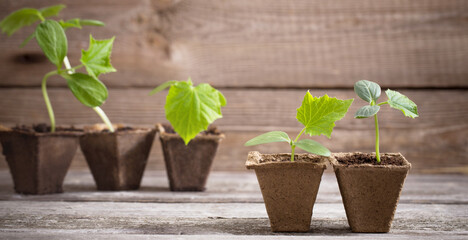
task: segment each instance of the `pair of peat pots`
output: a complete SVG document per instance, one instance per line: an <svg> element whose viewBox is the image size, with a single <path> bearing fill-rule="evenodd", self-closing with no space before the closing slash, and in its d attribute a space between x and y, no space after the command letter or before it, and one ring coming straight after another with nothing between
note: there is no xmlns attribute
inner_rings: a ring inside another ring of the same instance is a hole
<svg viewBox="0 0 468 240"><path fill-rule="evenodd" d="M272 232L309 232L313 208L323 173L329 162L333 165L350 227L353 232L383 233L389 232L402 188L411 165L400 153L381 154L381 164L374 163L370 160L375 159L375 154L357 153L336 153L329 157L324 157L311 154L297 154L295 162L290 162L291 154L262 154L255 151L249 153L246 164L246 168L255 170L270 221Z"/></svg>
<svg viewBox="0 0 468 240"><path fill-rule="evenodd" d="M169 125L156 124L156 128L131 128L118 125L115 132L110 132L99 125L84 128L84 130L71 128L57 128L55 133L50 133L50 129L45 125L38 125L31 127L18 127L12 128L0 127L0 141L14 181L15 192L25 194L46 194L62 192L63 181L79 144L89 166L98 190L134 190L139 188L144 171L156 132L159 132L160 140L162 145L171 191L203 191L219 143L225 136L214 127L200 134L186 146L183 141L172 129Z"/></svg>

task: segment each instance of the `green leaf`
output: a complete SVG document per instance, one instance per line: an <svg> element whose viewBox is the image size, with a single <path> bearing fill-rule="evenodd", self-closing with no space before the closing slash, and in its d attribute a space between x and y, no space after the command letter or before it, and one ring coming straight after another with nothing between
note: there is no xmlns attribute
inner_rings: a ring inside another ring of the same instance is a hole
<svg viewBox="0 0 468 240"><path fill-rule="evenodd" d="M210 124L217 119L222 118L221 107L223 103L220 98L219 91L215 89L208 84L200 84L194 88L190 80L186 82L179 82L173 83L167 95L165 107L166 119L171 123L175 130L182 138L186 144L200 132L207 129Z"/></svg>
<svg viewBox="0 0 468 240"><path fill-rule="evenodd" d="M95 20L82 20L78 18L74 18L66 21L60 20L59 22L61 25L65 30L72 27L81 29L83 25L84 26L86 25L91 26L103 26L105 25L103 22Z"/></svg>
<svg viewBox="0 0 468 240"><path fill-rule="evenodd" d="M10 36L23 27L28 26L32 24L37 21L41 20L40 15L41 17L41 13L36 9L30 8L24 8L16 11L12 13L3 19L0 23L0 27L2 31L2 33L6 33L9 37Z"/></svg>
<svg viewBox="0 0 468 240"><path fill-rule="evenodd" d="M386 92L387 98L388 96L388 101L387 101L390 106L390 107L401 110L405 116L413 118L420 116L418 114L417 105L407 97L399 92L388 89Z"/></svg>
<svg viewBox="0 0 468 240"><path fill-rule="evenodd" d="M280 131L271 131L258 136L251 139L243 145L246 146L251 146L268 143L277 142L291 142L291 141L287 133Z"/></svg>
<svg viewBox="0 0 468 240"><path fill-rule="evenodd" d="M167 81L163 83L157 87L152 90L149 94L149 95L153 95L171 86L175 83L179 81L171 80L171 81Z"/></svg>
<svg viewBox="0 0 468 240"><path fill-rule="evenodd" d="M330 151L325 147L319 143L310 139L303 139L295 143L296 147L300 148L308 152L319 155L323 156L327 156L327 157L331 155Z"/></svg>
<svg viewBox="0 0 468 240"><path fill-rule="evenodd" d="M40 23L36 29L35 35L38 43L41 48L49 60L56 65L59 70L62 65L63 60L67 54L67 39L65 33L63 29L57 21L51 20L45 20L44 22Z"/></svg>
<svg viewBox="0 0 468 240"><path fill-rule="evenodd" d="M354 86L354 90L357 95L366 102L371 103L373 100L375 103L380 96L381 94L381 89L379 85L377 83L366 80L361 80L357 82L356 82Z"/></svg>
<svg viewBox="0 0 468 240"><path fill-rule="evenodd" d="M302 123L306 128L305 133L311 135L320 135L322 134L330 138L334 126L335 126L334 122L339 120L343 118L347 112L349 107L354 99L342 100L335 98L329 98L327 94L318 98L311 95L308 91L304 97L304 98L301 106L297 109L297 113L296 117L298 121Z"/></svg>
<svg viewBox="0 0 468 240"><path fill-rule="evenodd" d="M44 18L55 16L57 16L62 9L66 7L65 5L61 4L57 5L56 5L39 9L40 12Z"/></svg>
<svg viewBox="0 0 468 240"><path fill-rule="evenodd" d="M355 118L361 119L362 118L367 118L373 116L380 110L380 106L376 105L373 106L367 105L362 107L355 113Z"/></svg>
<svg viewBox="0 0 468 240"><path fill-rule="evenodd" d="M90 45L87 51L82 50L82 56L80 60L82 64L86 67L87 72L92 76L97 77L103 73L116 72L116 69L111 65L110 61L110 57L112 49L113 44L115 37L110 38L112 39L100 40L95 40L90 34Z"/></svg>
<svg viewBox="0 0 468 240"><path fill-rule="evenodd" d="M89 75L81 73L74 73L72 74L63 74L63 76L67 81L68 86L74 95L80 102L86 106L91 107L95 107L100 106L104 103L108 96L108 92L106 86L102 82L95 78Z"/></svg>

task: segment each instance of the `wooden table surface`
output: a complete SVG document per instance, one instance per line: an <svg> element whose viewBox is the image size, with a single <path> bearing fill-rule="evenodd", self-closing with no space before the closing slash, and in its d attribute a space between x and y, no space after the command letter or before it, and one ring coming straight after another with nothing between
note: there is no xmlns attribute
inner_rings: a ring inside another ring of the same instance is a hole
<svg viewBox="0 0 468 240"><path fill-rule="evenodd" d="M0 239L22 239L26 238L43 239L155 239L277 239L289 238L300 239L321 238L332 239L336 238L357 239L415 239L424 238L447 239L468 239L468 175L426 175L410 174L406 181L394 220L391 232L386 234L355 234L350 232L334 173L324 173L314 209L310 231L306 233L272 233L256 178L254 172L212 172L205 192L169 192L165 171L147 171L144 176L141 189L137 191L105 192L97 192L91 174L86 170L71 170L66 177L63 194L32 196L14 194L11 177L7 170L0 170Z"/></svg>

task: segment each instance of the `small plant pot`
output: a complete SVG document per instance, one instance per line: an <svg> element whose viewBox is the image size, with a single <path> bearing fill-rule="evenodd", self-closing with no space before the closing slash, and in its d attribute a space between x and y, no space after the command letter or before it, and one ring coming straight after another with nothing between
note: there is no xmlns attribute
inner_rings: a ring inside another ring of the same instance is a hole
<svg viewBox="0 0 468 240"><path fill-rule="evenodd" d="M180 136L176 134L170 125L161 124L157 124L157 126L164 156L165 163L171 191L204 191L207 180L219 143L226 136L218 131L216 127L212 126L206 131L199 134L186 145Z"/></svg>
<svg viewBox="0 0 468 240"><path fill-rule="evenodd" d="M62 185L67 172L78 147L78 137L83 133L79 130L75 129L57 128L53 134L45 125L37 125L32 127L25 126L12 128L0 127L0 138L2 145L4 154L12 175L14 184L15 192L23 194L46 194L59 193L63 192Z"/></svg>
<svg viewBox="0 0 468 240"><path fill-rule="evenodd" d="M353 232L376 233L384 233L389 232L400 195L405 179L412 165L399 153L393 153L381 154L381 164L377 164L375 160L375 154L361 153L357 152L355 153L336 153L331 160L337 179L349 224Z"/></svg>
<svg viewBox="0 0 468 240"><path fill-rule="evenodd" d="M147 162L151 147L155 137L156 129L146 128L134 128L118 126L115 132L100 129L100 125L96 125L90 128L85 128L85 133L80 138L80 143L81 149L85 157L97 186L98 190L108 191L125 190L134 190L139 188Z"/></svg>
<svg viewBox="0 0 468 240"><path fill-rule="evenodd" d="M253 151L248 154L246 165L247 169L254 169L258 180L263 197L270 222L272 232L309 232L313 209L323 172L326 168L328 158L311 154L295 154L295 162L290 161L291 154L261 154L257 151Z"/></svg>

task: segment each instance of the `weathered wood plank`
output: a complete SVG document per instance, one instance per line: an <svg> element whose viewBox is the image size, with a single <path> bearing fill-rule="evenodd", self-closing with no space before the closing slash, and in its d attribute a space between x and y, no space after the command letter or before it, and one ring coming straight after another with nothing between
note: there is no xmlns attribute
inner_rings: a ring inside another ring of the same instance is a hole
<svg viewBox="0 0 468 240"><path fill-rule="evenodd" d="M122 191L118 192L96 191L95 184L89 171L79 170L71 170L64 181L64 194L40 195L22 195L14 194L12 181L10 175L6 170L0 172L0 201L45 201L88 202L131 202L154 203L262 203L263 201L254 171L239 173L214 171L209 178L206 192L170 192L165 171L146 171L142 183L141 189L137 191ZM468 176L456 175L420 175L411 173L407 179L399 203L424 204L468 204ZM323 175L317 199L317 203L341 203L341 198L334 173L327 173Z"/></svg>
<svg viewBox="0 0 468 240"><path fill-rule="evenodd" d="M68 7L61 16L93 18L107 22L107 27L99 29L70 30L70 58L75 64L80 56L80 49L87 47L89 32L99 38L117 35L112 60L119 72L102 76L108 86L154 86L163 81L174 79L184 79L191 75L196 81L209 82L219 87L339 87L349 88L357 79L375 79L385 86L412 87L468 87L468 71L464 63L468 61L468 20L468 2L461 0L439 0L413 1L403 4L397 0L388 0L376 2L369 0L314 1L304 0L291 2L286 0L272 2L263 0L222 1L214 0L180 1L176 4L170 4L177 1L134 1L130 0L80 1L62 0ZM40 76L52 68L34 43L18 50L18 45L32 30L24 30L10 38L0 37L0 80L0 86L40 86ZM25 6L41 7L53 4L50 0L33 1L19 0L0 1L0 19L12 11ZM51 85L65 86L64 81L51 81Z"/></svg>
<svg viewBox="0 0 468 240"><path fill-rule="evenodd" d="M102 203L90 202L86 203L74 202L37 202L3 201L0 207L0 224L2 230L7 232L16 231L24 232L39 231L81 234L86 233L92 233L111 234L115 233L161 235L159 234L186 235L230 235L283 235L290 236L299 235L304 236L315 235L368 237L368 234L351 234L347 223L344 209L342 203L327 204L315 203L311 226L311 231L307 233L274 233L270 231L268 219L263 203L235 204L192 203L186 204L138 203L122 203L108 202ZM468 215L468 208L464 205L445 205L435 204L431 206L415 204L399 204L390 234L372 234L372 238L383 238L389 236L427 236L438 237L468 235L467 219Z"/></svg>
<svg viewBox="0 0 468 240"><path fill-rule="evenodd" d="M420 117L415 119L405 118L399 111L384 107L379 114L381 133L381 152L402 152L413 165L413 171L418 172L425 170L439 171L436 169L450 167L449 172L465 173L468 165L468 142L466 141L468 133L468 92L464 90L446 90L442 91L422 90L401 91L415 101L419 105ZM283 130L294 136L300 129L300 125L295 118L296 111L306 90L238 90L222 89L228 100L228 106L223 110L224 118L214 122L226 133L227 137L220 146L214 165L214 170L242 170L248 151L259 150L265 152L288 152L290 147L286 144L270 144L254 147L242 147L247 140L263 132L274 130ZM137 125L150 125L164 120L164 94L148 96L149 89L111 89L109 99L103 108L114 123L121 122ZM48 122L47 114L40 91L33 89L0 89L0 123L8 125ZM365 103L357 98L346 118L338 122L331 139L320 137L314 137L335 152L361 151L372 152L374 147L373 119L359 120L353 118L354 112ZM91 110L83 106L65 89L51 89L50 93L58 124L88 124L100 122L99 117ZM151 169L164 169L162 155L158 139L154 144L149 162ZM342 98L356 97L352 90L312 90L312 95L322 95L326 93L332 96ZM75 167L86 167L81 152L73 163ZM0 168L5 168L5 163L0 156Z"/></svg>

